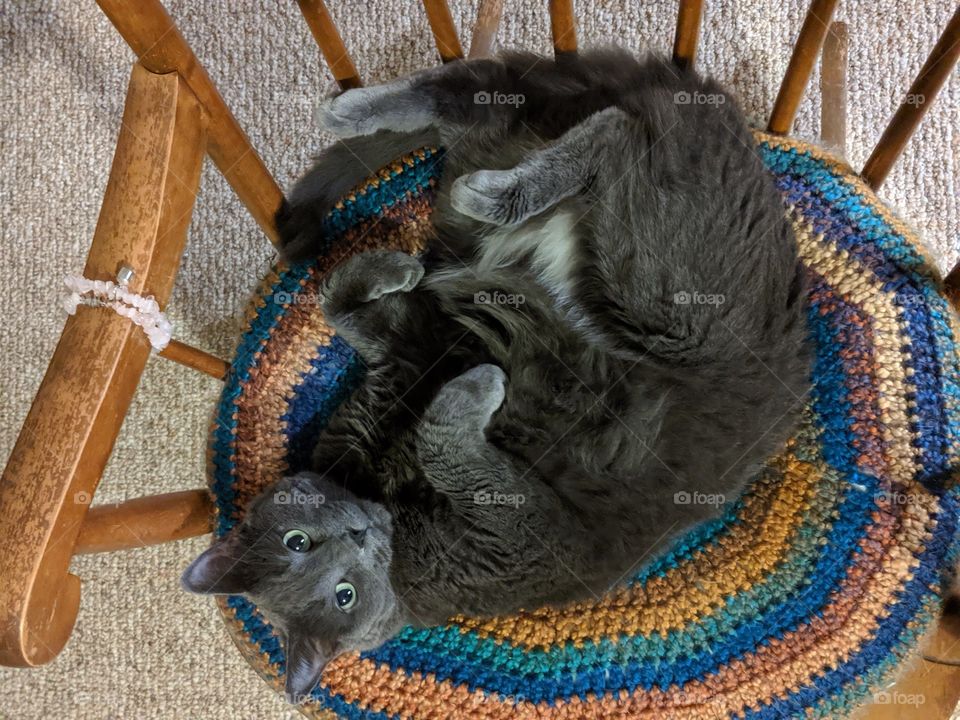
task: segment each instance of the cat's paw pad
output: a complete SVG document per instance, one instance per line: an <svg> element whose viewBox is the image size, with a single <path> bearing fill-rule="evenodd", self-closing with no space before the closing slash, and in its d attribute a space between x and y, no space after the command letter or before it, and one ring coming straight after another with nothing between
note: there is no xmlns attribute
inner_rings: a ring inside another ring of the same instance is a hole
<svg viewBox="0 0 960 720"><path fill-rule="evenodd" d="M424 274L424 267L417 259L406 253L397 251L363 253L360 272L367 274L368 288L365 300L369 302L392 293L411 291L418 285Z"/></svg>
<svg viewBox="0 0 960 720"><path fill-rule="evenodd" d="M372 302L392 293L411 291L417 286L424 274L424 267L414 256L398 251L373 251L353 256L333 270L323 284L322 292L324 309L329 312L344 312L357 305Z"/></svg>
<svg viewBox="0 0 960 720"><path fill-rule="evenodd" d="M320 128L329 132L339 138L347 138L371 134L377 130L370 88L360 88L347 91L337 96L323 101L316 110L315 119Z"/></svg>
<svg viewBox="0 0 960 720"><path fill-rule="evenodd" d="M513 223L524 216L523 197L516 173L510 170L501 171L481 170L457 178L452 185L450 199L453 208L466 216L485 222L500 225Z"/></svg>
<svg viewBox="0 0 960 720"><path fill-rule="evenodd" d="M471 369L451 381L444 387L445 391L449 390L458 393L484 415L488 417L500 407L505 397L506 374L499 366L484 363Z"/></svg>

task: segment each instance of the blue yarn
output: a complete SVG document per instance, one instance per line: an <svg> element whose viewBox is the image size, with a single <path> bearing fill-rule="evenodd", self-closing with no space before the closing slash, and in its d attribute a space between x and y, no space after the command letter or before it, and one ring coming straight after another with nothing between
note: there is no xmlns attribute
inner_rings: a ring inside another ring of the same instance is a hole
<svg viewBox="0 0 960 720"><path fill-rule="evenodd" d="M281 417L287 424L288 445L286 461L292 473L309 468L311 456L318 436L338 406L359 384L363 375L364 366L354 350L338 336L333 336L329 345L319 348L317 355L311 361L311 369L294 389L294 395L289 404L287 412Z"/></svg>

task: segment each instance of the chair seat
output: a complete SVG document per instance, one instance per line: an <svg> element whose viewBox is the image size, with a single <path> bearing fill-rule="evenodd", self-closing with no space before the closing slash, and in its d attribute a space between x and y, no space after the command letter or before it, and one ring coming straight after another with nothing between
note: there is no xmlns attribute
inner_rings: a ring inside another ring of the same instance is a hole
<svg viewBox="0 0 960 720"><path fill-rule="evenodd" d="M405 631L378 650L332 661L303 713L317 717L536 717L777 718L801 715L843 717L891 681L939 612L944 572L960 552L960 492L950 481L960 466L960 370L957 345L960 323L943 297L934 264L911 231L891 213L850 169L813 146L757 132L758 151L776 179L810 280L809 324L816 350L813 384L799 432L721 519L696 528L637 572L630 582L598 601L486 620L455 618L445 627ZM316 263L272 268L256 295L220 401L211 438L211 485L217 508L215 534L224 535L238 520L251 496L286 473L306 467L314 438L338 404L362 378L356 354L326 326L314 299L323 272L344 255L384 246L418 253L426 239L443 152L424 148L396 162L347 197L325 220L329 246ZM282 692L283 655L279 639L254 605L239 596L218 600L231 634L254 668Z"/></svg>

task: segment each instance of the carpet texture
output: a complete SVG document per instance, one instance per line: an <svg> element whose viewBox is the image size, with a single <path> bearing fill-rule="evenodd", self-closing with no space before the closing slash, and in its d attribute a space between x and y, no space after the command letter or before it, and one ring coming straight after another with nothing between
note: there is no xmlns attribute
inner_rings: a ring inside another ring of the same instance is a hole
<svg viewBox="0 0 960 720"><path fill-rule="evenodd" d="M0 100L4 106L0 194L3 235L0 263L7 277L0 298L0 375L4 380L0 401L0 459L8 456L64 322L58 303L60 276L81 267L93 232L116 140L132 55L92 1L19 3L0 0ZM208 542L200 538L170 546L75 560L72 570L84 580L80 615L71 643L53 664L38 670L0 670L0 717L173 718L300 717L255 676L228 639L212 602L179 591L178 573ZM315 131L310 119L317 97L335 88L293 3L204 1L169 3L168 7L278 181L287 188L329 138ZM182 269L169 308L177 337L225 356L234 348L246 300L273 257L270 246L209 161L205 167ZM154 358L150 363L96 497L103 502L203 485L207 427L219 388L216 382ZM895 3L845 2L839 16L851 25L848 157L860 166L953 9L952 3L906 0ZM709 3L702 32L699 65L732 87L751 116L761 121L769 111L806 3ZM960 256L958 192L960 83L953 77L880 194L914 225L945 268ZM328 2L365 81L374 82L435 63L435 51L422 8L412 0L376 3ZM669 50L675 3L578 2L581 46L615 39L634 49ZM507 0L500 45L548 51L550 36L543 2ZM815 77L797 123L797 135L817 137L819 108ZM465 43L476 11L475 3L451 3Z"/></svg>

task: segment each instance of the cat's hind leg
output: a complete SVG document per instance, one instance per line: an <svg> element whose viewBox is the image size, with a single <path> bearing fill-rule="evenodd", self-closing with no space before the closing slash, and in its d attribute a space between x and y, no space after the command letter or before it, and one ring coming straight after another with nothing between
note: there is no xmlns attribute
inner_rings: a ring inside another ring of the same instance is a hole
<svg viewBox="0 0 960 720"><path fill-rule="evenodd" d="M622 110L611 107L596 113L541 150L534 152L514 168L503 170L480 170L457 178L451 189L451 204L454 209L472 218L496 225L508 225L520 223L555 206L563 200L578 194L590 186L601 169L603 153L608 139L617 137L633 120Z"/></svg>
<svg viewBox="0 0 960 720"><path fill-rule="evenodd" d="M529 53L510 51L501 53L495 58L453 61L380 86L350 90L321 105L319 121L340 138L368 134L381 130L409 131L429 126L444 126L453 134L475 126L530 130L539 137L552 139L599 111L618 103L624 96L650 85L661 86L676 79L676 71L659 62L640 63L627 51L612 48L584 53L575 59L556 60Z"/></svg>
<svg viewBox="0 0 960 720"><path fill-rule="evenodd" d="M382 85L352 89L322 102L317 110L316 118L321 127L342 139L374 134L379 131L410 132L420 130L435 125L436 113L432 100L421 96L415 91L416 81L408 77Z"/></svg>
<svg viewBox="0 0 960 720"><path fill-rule="evenodd" d="M412 132L435 126L444 129L454 137L473 127L506 126L520 117L523 100L522 79L498 60L483 59L470 61L457 61L381 85L349 90L322 103L315 116L322 127L340 138L346 138L372 134L379 131Z"/></svg>

